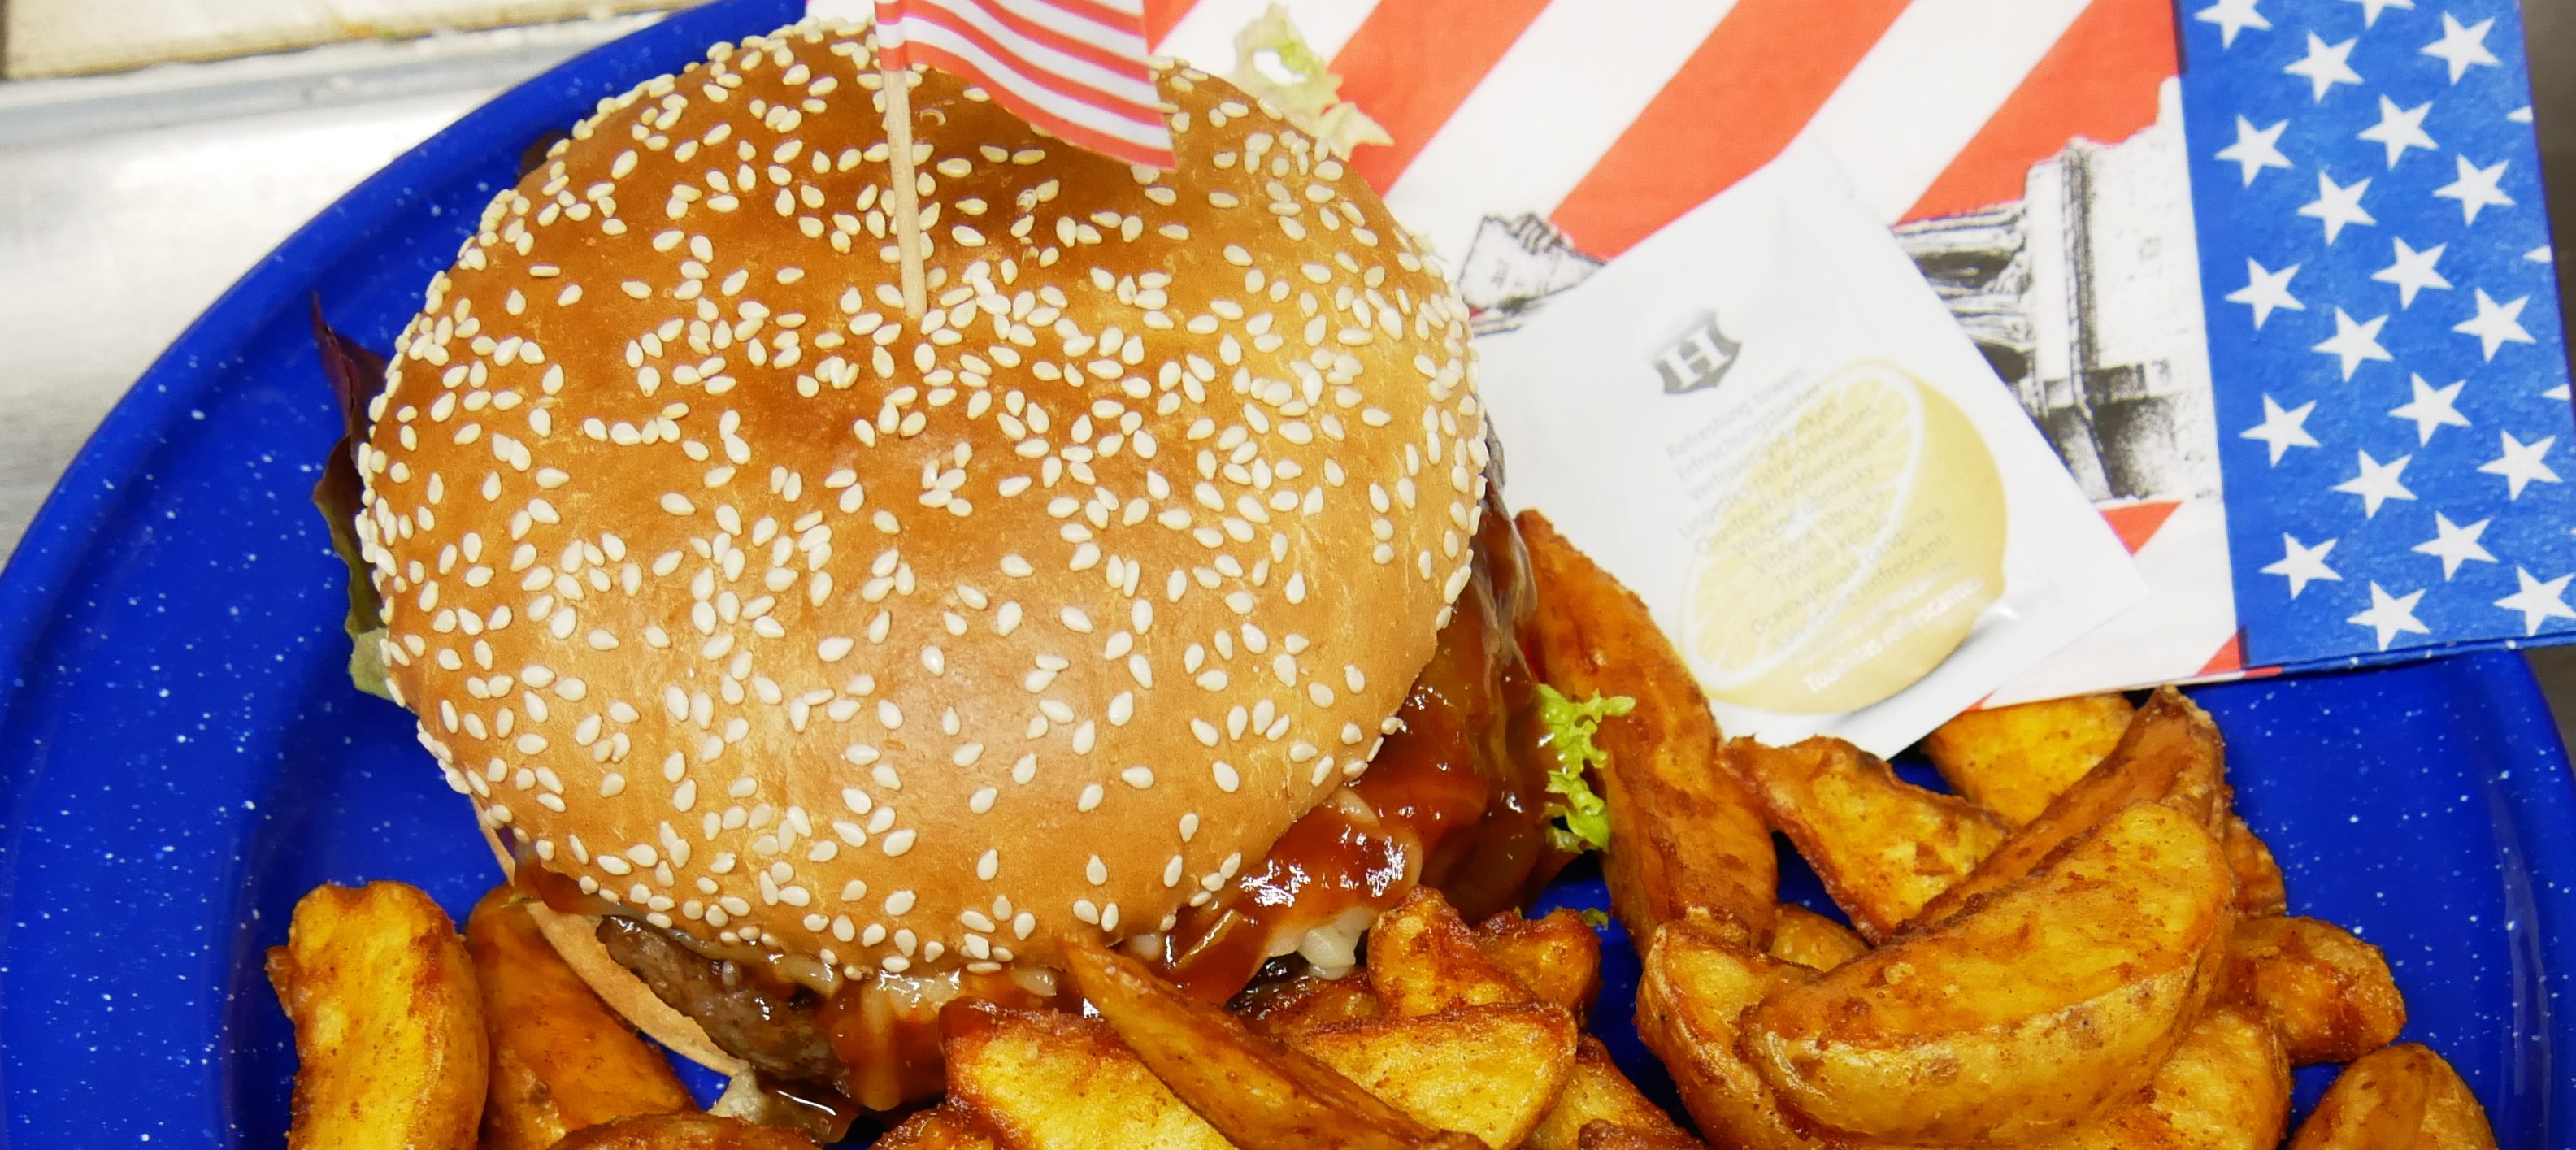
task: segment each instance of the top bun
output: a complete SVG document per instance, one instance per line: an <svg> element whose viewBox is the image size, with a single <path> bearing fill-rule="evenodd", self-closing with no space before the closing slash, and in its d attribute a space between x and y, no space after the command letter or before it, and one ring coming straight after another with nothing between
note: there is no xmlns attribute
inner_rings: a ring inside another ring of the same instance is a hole
<svg viewBox="0 0 2576 1150"><path fill-rule="evenodd" d="M867 34L805 25L711 50L708 61L605 102L515 188L499 194L402 337L362 460L369 504L358 525L386 609L388 678L455 786L546 865L666 928L818 958L847 976L1050 960L1060 931L1114 939L1157 930L1263 855L1291 823L1363 769L1466 582L1486 463L1464 306L1350 168L1235 87L1186 67L1159 74L1180 161L1171 173L1134 168L1051 139L947 74L912 76L931 311L906 323L883 193L887 151Z"/></svg>

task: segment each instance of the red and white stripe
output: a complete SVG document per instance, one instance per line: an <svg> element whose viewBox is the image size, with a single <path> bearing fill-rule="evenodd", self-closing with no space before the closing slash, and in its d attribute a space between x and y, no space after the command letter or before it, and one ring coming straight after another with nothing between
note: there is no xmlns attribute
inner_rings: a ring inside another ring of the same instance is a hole
<svg viewBox="0 0 2576 1150"><path fill-rule="evenodd" d="M1174 164L1172 140L1148 61L1143 0L874 0L878 42L883 61L900 68L924 63L974 82L1021 118L1081 147L1138 165L1167 169Z"/></svg>
<svg viewBox="0 0 2576 1150"><path fill-rule="evenodd" d="M2021 196L2025 171L2079 136L2113 143L2156 121L2159 87L2177 72L2170 0L1367 0L1287 0L1291 18L1344 82L1341 92L1388 129L1393 146L1362 148L1352 163L1445 255L1458 258L1483 213L1539 212L1593 256L1612 257L1788 150L1820 150L1832 157L1888 222L1954 213ZM1143 29L1155 49L1223 74L1234 69L1233 35L1271 0L1143 0Z"/></svg>

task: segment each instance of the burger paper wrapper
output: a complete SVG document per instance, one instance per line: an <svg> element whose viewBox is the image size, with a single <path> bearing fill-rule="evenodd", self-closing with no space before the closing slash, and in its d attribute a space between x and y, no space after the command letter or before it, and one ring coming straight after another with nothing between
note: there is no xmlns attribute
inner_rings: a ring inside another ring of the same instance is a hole
<svg viewBox="0 0 2576 1150"><path fill-rule="evenodd" d="M1909 258L1828 161L1793 156L1771 164L1651 236L1510 328L1482 338L1482 388L1498 439L1506 501L1537 510L1644 599L1699 678L1726 732L1779 742L1832 734L1883 756L1897 751L2147 595L2127 551Z"/></svg>

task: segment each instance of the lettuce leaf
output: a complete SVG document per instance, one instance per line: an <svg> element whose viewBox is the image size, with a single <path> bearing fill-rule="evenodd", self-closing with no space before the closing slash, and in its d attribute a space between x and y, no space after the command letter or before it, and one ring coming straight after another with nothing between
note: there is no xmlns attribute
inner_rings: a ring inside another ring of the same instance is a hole
<svg viewBox="0 0 2576 1150"><path fill-rule="evenodd" d="M1550 827L1551 842L1561 850L1574 851L1605 849L1611 836L1605 802L1592 788L1586 773L1606 767L1611 756L1594 741L1601 719L1629 714L1636 700L1625 696L1596 696L1578 703L1551 687L1541 683L1539 717L1546 732L1544 741L1557 755L1559 765L1548 774L1547 790L1559 800L1549 803L1548 812L1557 824Z"/></svg>
<svg viewBox="0 0 2576 1150"><path fill-rule="evenodd" d="M1339 97L1340 78L1331 73L1328 61L1308 45L1289 18L1283 5L1274 2L1258 17L1236 33L1237 67L1229 79L1247 92L1278 107L1293 124L1346 157L1360 144L1392 144L1392 137L1354 104Z"/></svg>
<svg viewBox="0 0 2576 1150"><path fill-rule="evenodd" d="M357 462L356 445L368 432L368 409L386 383L387 359L328 326L317 299L311 305L311 320L322 370L342 414L343 434L325 458L311 498L328 526L333 549L346 565L345 587L349 606L343 624L352 646L348 667L352 682L360 691L393 701L381 657L381 641L386 634L381 603L357 538L355 523L364 506L363 483Z"/></svg>

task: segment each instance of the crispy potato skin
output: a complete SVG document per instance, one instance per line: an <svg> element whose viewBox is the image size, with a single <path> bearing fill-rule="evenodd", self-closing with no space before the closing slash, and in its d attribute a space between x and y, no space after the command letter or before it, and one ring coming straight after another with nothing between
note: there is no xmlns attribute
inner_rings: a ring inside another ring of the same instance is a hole
<svg viewBox="0 0 2576 1150"><path fill-rule="evenodd" d="M449 917L425 893L400 883L379 882L358 888L320 886L297 902L286 943L267 952L267 973L295 1030L298 1059L288 1150L468 1150L473 1147L487 1086L487 1042L474 969Z"/></svg>
<svg viewBox="0 0 2576 1150"><path fill-rule="evenodd" d="M2287 1150L2495 1150L2497 1143L2480 1102L2447 1062L2426 1047L2411 1043L2385 1047L2347 1066L2291 1141Z"/></svg>
<svg viewBox="0 0 2576 1150"><path fill-rule="evenodd" d="M1783 904L1780 908L1768 952L1771 957L1820 972L1828 971L1867 952L1870 945L1851 929L1825 916L1793 904Z"/></svg>
<svg viewBox="0 0 2576 1150"><path fill-rule="evenodd" d="M1889 1144L1847 1139L1821 1140L1799 1129L1781 1107L1774 1092L1743 1054L1739 1024L1745 1012L1775 991L1809 982L1814 973L1755 951L1695 920L1662 927L1647 949L1637 997L1636 1024L1642 1040L1671 1073L1686 1108L1703 1133L1732 1150L1816 1150L1830 1146L1848 1150L1891 1150Z"/></svg>
<svg viewBox="0 0 2576 1150"><path fill-rule="evenodd" d="M1603 862L1614 910L1634 938L1650 938L1654 928L1695 908L1711 912L1758 945L1769 937L1776 898L1777 861L1769 830L1744 782L1715 763L1720 734L1693 676L1639 599L1575 548L1539 513L1524 510L1516 517L1545 609L1536 614L1525 637L1541 678L1570 696L1623 695L1637 700L1631 714L1602 722L1597 740L1612 760L1597 785L1607 805L1612 837Z"/></svg>
<svg viewBox="0 0 2576 1150"><path fill-rule="evenodd" d="M1053 1012L1004 1010L981 1002L960 1002L941 1011L942 1047L949 1074L950 1101L1013 1150L1123 1150L1141 1145L1186 1150L1231 1150L1233 1144L1160 1082L1102 1021Z"/></svg>
<svg viewBox="0 0 2576 1150"><path fill-rule="evenodd" d="M2274 1033L2258 1019L2233 1009L2212 1009L2195 1022L2140 1096L2069 1134L2035 1144L2035 1150L2276 1150L2286 1130L2291 1100L2290 1066Z"/></svg>
<svg viewBox="0 0 2576 1150"><path fill-rule="evenodd" d="M472 911L465 928L465 945L476 971L490 1053L490 1086L482 1119L483 1150L547 1150L568 1132L634 1115L683 1112L698 1109L665 1057L628 1027L559 956L506 885L487 894Z"/></svg>
<svg viewBox="0 0 2576 1150"><path fill-rule="evenodd" d="M961 1107L949 1104L917 1112L871 1144L870 1150L999 1150L998 1144L980 1129Z"/></svg>
<svg viewBox="0 0 2576 1150"><path fill-rule="evenodd" d="M1705 1150L1704 1144L1675 1129L1670 1130L1628 1127L1605 1121L1594 1121L1580 1131L1576 1145L1581 1150Z"/></svg>
<svg viewBox="0 0 2576 1150"><path fill-rule="evenodd" d="M1884 941L1938 895L1964 880L2006 838L2003 823L1970 803L1905 783L1882 761L1839 739L1814 738L1780 749L1746 739L1729 740L1721 751L1722 762L1749 784L1769 823L1789 838L1863 937Z"/></svg>
<svg viewBox="0 0 2576 1150"><path fill-rule="evenodd" d="M797 1130L755 1124L736 1119L701 1113L677 1113L633 1116L579 1130L555 1144L555 1150L816 1150L814 1139Z"/></svg>
<svg viewBox="0 0 2576 1150"><path fill-rule="evenodd" d="M1922 749L1954 791L1995 816L2009 829L2029 822L2109 754L2124 733L2135 710L2122 694L2106 693L1967 712L1952 719L1923 740Z"/></svg>
<svg viewBox="0 0 2576 1150"><path fill-rule="evenodd" d="M1579 1150L1585 1129L1605 1124L1642 1135L1688 1139L1667 1113L1651 1101L1619 1070L1598 1039L1585 1034L1578 1041L1571 1070L1556 1102L1531 1131L1525 1143L1529 1150Z"/></svg>
<svg viewBox="0 0 2576 1150"><path fill-rule="evenodd" d="M1263 989L1234 1005L1235 1011L1255 1030L1275 1036L1320 1025L1384 1016L1385 1009L1362 975L1356 972L1334 980L1304 974L1285 983Z"/></svg>
<svg viewBox="0 0 2576 1150"><path fill-rule="evenodd" d="M1463 1007L1530 1002L1534 996L1521 982L1487 958L1476 937L1437 891L1422 886L1380 917L1368 932L1366 977L1388 1013L1401 1017L1423 1016Z"/></svg>
<svg viewBox="0 0 2576 1150"><path fill-rule="evenodd" d="M2063 1132L2088 1121L2112 1101L2142 1088L2214 987L2233 918L2234 889L2222 852L2199 818L2152 801L2129 806L2040 872L1936 928L1908 935L1808 982L1774 988L1741 1021L1743 1053L1791 1112L1817 1129L1877 1139L1945 1144L2027 1141Z"/></svg>
<svg viewBox="0 0 2576 1150"><path fill-rule="evenodd" d="M1191 999L1129 957L1111 952L1086 939L1064 939L1065 975L1093 1007L1132 1061L1225 1139L1242 1145L1294 1145L1359 1149L1476 1144L1473 1139L1434 1132L1314 1058L1246 1027L1242 1020L1219 1007ZM952 1006L942 1013L943 1034L952 1040L976 1036L982 1018L1002 1018ZM974 1110L1013 1147L1058 1145L1022 1137L1007 1116L985 1103ZM952 1090L957 1087L956 1054L950 1053Z"/></svg>
<svg viewBox="0 0 2576 1150"><path fill-rule="evenodd" d="M1542 1000L1567 1010L1580 1020L1587 1015L1600 989L1600 948L1598 935L1574 911L1561 909L1538 919L1525 919L1515 911L1494 916L1475 928L1474 942L1484 957Z"/></svg>
<svg viewBox="0 0 2576 1150"><path fill-rule="evenodd" d="M2225 810L2224 744L2210 716L2170 687L2160 688L2138 712L2111 753L2030 822L2012 832L1966 879L1948 888L1923 908L1914 925L1936 924L1956 914L1974 898L2000 890L2038 869L2049 857L2133 802L2160 799L2174 802L2216 831Z"/></svg>
<svg viewBox="0 0 2576 1150"><path fill-rule="evenodd" d="M2220 835L2239 888L2238 905L2241 914L2250 918L2287 914L2288 900L2284 875L2267 844L2237 815L2230 813Z"/></svg>
<svg viewBox="0 0 2576 1150"><path fill-rule="evenodd" d="M2406 1023L2406 1005L2380 950L2339 927L2313 918L2272 917L2241 920L2234 929L2218 1001L2241 1006L2267 1021L2280 1036L2293 1065L2350 1062L2393 1041Z"/></svg>
<svg viewBox="0 0 2576 1150"><path fill-rule="evenodd" d="M1575 1060L1578 1030L1568 1012L1548 1004L1526 1003L1468 1006L1419 1017L1392 1017L1328 1025L1289 1036L1289 1043L1425 1126L1469 1134L1493 1150L1520 1146L1562 1093Z"/></svg>

